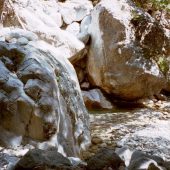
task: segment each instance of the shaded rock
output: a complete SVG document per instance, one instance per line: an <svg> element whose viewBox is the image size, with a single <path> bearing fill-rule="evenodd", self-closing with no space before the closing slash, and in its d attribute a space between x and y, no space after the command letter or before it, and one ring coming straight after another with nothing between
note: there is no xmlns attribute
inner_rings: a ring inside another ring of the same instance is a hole
<svg viewBox="0 0 170 170"><path fill-rule="evenodd" d="M158 165L163 165L164 161L161 157L153 155L149 155L143 152L139 151L134 151L131 157L131 161L132 161L139 158L144 157L154 160L156 162L157 162Z"/></svg>
<svg viewBox="0 0 170 170"><path fill-rule="evenodd" d="M128 168L128 170L135 170L139 169L146 170L161 170L158 166L156 162L153 160L145 157L141 157L141 158L136 159L131 162Z"/></svg>
<svg viewBox="0 0 170 170"><path fill-rule="evenodd" d="M94 136L93 138L92 136L91 142L94 144L99 144L103 143L103 141L100 137Z"/></svg>
<svg viewBox="0 0 170 170"><path fill-rule="evenodd" d="M6 169L11 170L13 167L14 169L14 167L19 160L19 158L14 155L12 155L5 153L0 153L0 169Z"/></svg>
<svg viewBox="0 0 170 170"><path fill-rule="evenodd" d="M85 73L84 73L83 69L79 68L81 67L74 66L75 69L78 77L79 83L82 83L85 77Z"/></svg>
<svg viewBox="0 0 170 170"><path fill-rule="evenodd" d="M98 108L99 109L113 109L113 106L110 101L109 102L99 89L91 89L93 90L86 91L82 91L83 98L86 106L87 108L92 109Z"/></svg>
<svg viewBox="0 0 170 170"><path fill-rule="evenodd" d="M89 126L89 119L87 111L84 105L82 95L81 97L80 89L74 68L66 58L62 57L57 49L44 42L38 41L31 41L26 45L24 46L17 43L12 43L0 42L0 109L1 110L0 117L1 124L0 143L6 146L15 147L23 143L31 143L43 149L52 146L58 147L58 151L64 155L71 156L76 156L89 145L90 141Z"/></svg>
<svg viewBox="0 0 170 170"><path fill-rule="evenodd" d="M53 148L52 150L48 150L44 151L39 149L34 149L29 151L25 154L23 158L20 159L20 160L17 164L14 169L16 170L20 170L37 169L44 169L42 170L51 169L49 168L54 169L71 169L71 163L68 158L64 157L63 155L59 153Z"/></svg>
<svg viewBox="0 0 170 170"><path fill-rule="evenodd" d="M120 169L118 168L122 165L124 165L124 163L120 158L114 151L114 150L106 148L104 148L99 151L93 156L87 160L87 169L90 170L97 170L108 169L109 167L115 170Z"/></svg>
<svg viewBox="0 0 170 170"><path fill-rule="evenodd" d="M160 168L156 165L153 163L151 163L148 168L147 170L161 170L163 168Z"/></svg>
<svg viewBox="0 0 170 170"><path fill-rule="evenodd" d="M158 94L165 85L165 78L162 71L156 62L161 54L167 56L167 53L162 50L168 48L168 41L163 29L150 17L145 13L137 9L130 5L125 1L102 0L94 9L91 14L92 18L89 30L92 39L89 53L88 64L88 73L90 77L90 80L93 85L98 86L108 93L113 94L118 97L127 100L134 100L146 97L151 97L155 94ZM135 21L135 16L139 16L137 23L131 21Z"/></svg>
<svg viewBox="0 0 170 170"><path fill-rule="evenodd" d="M170 170L170 161L165 161L163 165L163 167L164 167L168 170Z"/></svg>
<svg viewBox="0 0 170 170"><path fill-rule="evenodd" d="M157 156L151 155L146 154L140 151L134 151L132 155L130 163L128 169L130 170L134 170L142 168L142 169L151 170L161 170L161 167L158 166L162 166L164 162L165 161L161 158Z"/></svg>

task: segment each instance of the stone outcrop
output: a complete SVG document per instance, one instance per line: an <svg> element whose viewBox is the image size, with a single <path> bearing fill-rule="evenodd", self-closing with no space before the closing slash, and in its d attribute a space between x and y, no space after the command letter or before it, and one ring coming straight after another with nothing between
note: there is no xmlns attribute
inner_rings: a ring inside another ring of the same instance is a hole
<svg viewBox="0 0 170 170"><path fill-rule="evenodd" d="M159 64L159 56L164 55L166 58L166 51L168 47L168 41L163 29L147 14L124 1L102 0L94 9L91 14L92 18L89 30L92 40L91 42L88 60L88 73L92 84L101 88L109 94L113 94L121 99L130 100L134 100L146 97L151 97L156 94L158 94L165 85L164 71Z"/></svg>
<svg viewBox="0 0 170 170"><path fill-rule="evenodd" d="M17 146L24 143L31 143L43 149L53 145L58 148L58 151L64 155L71 156L78 156L82 150L83 150L88 146L90 139L89 128L89 119L88 114L83 102L76 74L73 67L65 57L60 56L60 50L57 49L44 42L35 40L37 36L27 31L21 31L23 38L15 37L15 41L8 39L8 44L6 41L0 42L0 111L1 109L0 118L1 125L0 141L1 145L10 146ZM18 34L13 32L6 37L10 37Z"/></svg>

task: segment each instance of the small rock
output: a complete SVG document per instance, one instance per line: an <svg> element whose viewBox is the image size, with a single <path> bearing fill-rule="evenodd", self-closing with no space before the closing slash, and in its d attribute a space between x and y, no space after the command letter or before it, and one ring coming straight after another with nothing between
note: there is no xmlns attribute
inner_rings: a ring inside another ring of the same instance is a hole
<svg viewBox="0 0 170 170"><path fill-rule="evenodd" d="M18 39L17 42L18 44L23 45L27 45L29 41L28 40L27 38L23 37L22 37Z"/></svg>
<svg viewBox="0 0 170 170"><path fill-rule="evenodd" d="M103 140L100 138L96 136L97 137L93 137L91 141L93 144L99 144L103 143Z"/></svg>
<svg viewBox="0 0 170 170"><path fill-rule="evenodd" d="M113 169L119 169L120 166L124 165L124 163L120 158L114 151L114 150L106 148L104 148L99 151L93 156L88 160L87 161L87 169L90 170L102 170L104 168L109 167Z"/></svg>
<svg viewBox="0 0 170 170"><path fill-rule="evenodd" d="M80 85L82 89L86 90L90 88L90 86L89 82L84 82Z"/></svg>

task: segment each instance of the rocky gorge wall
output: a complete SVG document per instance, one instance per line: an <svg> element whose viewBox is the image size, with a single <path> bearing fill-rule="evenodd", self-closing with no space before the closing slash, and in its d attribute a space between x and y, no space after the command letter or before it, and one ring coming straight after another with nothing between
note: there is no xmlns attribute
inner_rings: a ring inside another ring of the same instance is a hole
<svg viewBox="0 0 170 170"><path fill-rule="evenodd" d="M43 149L53 146L57 147L58 151L66 156L80 156L81 151L86 149L90 143L89 118L84 102L88 108L115 109L112 103L114 98L129 101L134 101L145 98L159 98L162 90L169 91L169 80L170 30L146 11L136 6L133 2L124 0L104 0L98 1L80 0L68 0L64 1L50 0L6 0L0 3L1 28L0 31L0 84L1 88L0 95L1 110L0 118L2 131L0 141L1 145L15 147L21 144L30 144ZM169 22L168 18L165 22ZM81 94L80 86L82 90ZM84 98L83 102L82 94Z"/></svg>

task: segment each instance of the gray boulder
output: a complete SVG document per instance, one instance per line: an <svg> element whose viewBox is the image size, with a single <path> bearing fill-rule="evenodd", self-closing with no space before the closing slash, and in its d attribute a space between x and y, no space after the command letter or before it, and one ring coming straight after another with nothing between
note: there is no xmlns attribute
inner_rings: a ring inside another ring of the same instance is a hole
<svg viewBox="0 0 170 170"><path fill-rule="evenodd" d="M0 111L1 109L0 118L0 126L1 130L0 137L0 145L15 147L23 143L31 143L43 149L52 146L58 147L58 151L64 155L71 156L78 156L82 150L84 150L88 145L90 140L89 125L89 117L82 98L76 74L74 68L66 58L61 57L59 51L55 48L46 43L39 41L31 41L26 45L22 45L18 43L12 43L0 42Z"/></svg>
<svg viewBox="0 0 170 170"><path fill-rule="evenodd" d="M112 109L114 108L111 102L107 100L107 99L100 90L101 89L91 89L93 90L86 91L82 91L83 98L86 106L89 109Z"/></svg>
<svg viewBox="0 0 170 170"><path fill-rule="evenodd" d="M57 170L62 169L64 170L69 169L67 170L71 169L71 164L69 160L70 159L68 159L59 153L53 148L52 150L48 150L44 151L39 149L34 149L29 151L25 154L23 158L21 158L19 162L16 165L14 169L15 170L26 170L31 169L29 170L36 169L40 169L44 170L53 169Z"/></svg>
<svg viewBox="0 0 170 170"><path fill-rule="evenodd" d="M92 39L90 47L88 62L88 73L92 84L101 88L108 93L113 94L118 97L127 100L135 100L140 98L151 97L156 94L158 94L165 85L166 79L165 81L164 71L158 63L160 55L167 55L166 50L168 47L168 41L164 31L150 16L138 9L125 0L121 1L117 0L116 1L110 0L102 0L94 9L91 14L92 18L89 30Z"/></svg>

